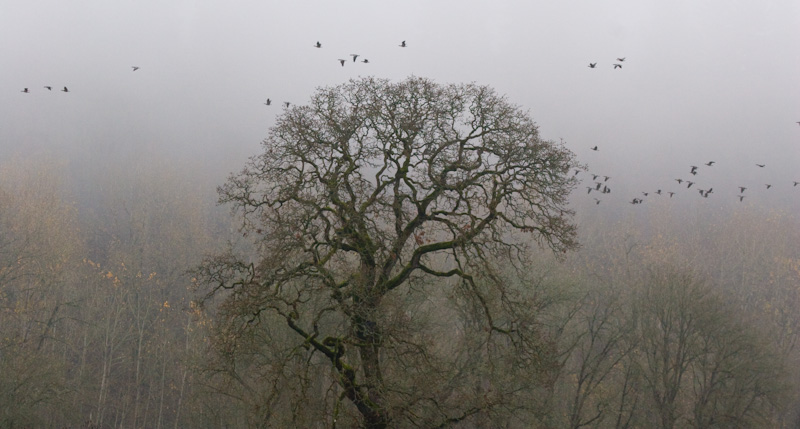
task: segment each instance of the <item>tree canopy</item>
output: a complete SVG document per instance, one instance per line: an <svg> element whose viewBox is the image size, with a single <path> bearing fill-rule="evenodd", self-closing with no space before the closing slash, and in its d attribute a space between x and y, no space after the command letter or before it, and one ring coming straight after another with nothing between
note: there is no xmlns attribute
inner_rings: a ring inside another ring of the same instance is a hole
<svg viewBox="0 0 800 429"><path fill-rule="evenodd" d="M243 235L253 238L259 252L255 258L232 251L207 261L201 271L214 286L212 293L232 288L221 310L230 327L238 332L268 317L281 319L310 355L322 356L332 370L331 384L339 396L333 411L335 421L341 400L350 404L363 427L380 428L406 419L427 425L455 422L491 405L486 400L447 405L444 399L417 392L394 366L409 367L425 366L426 347L412 327L401 333L398 328L410 316L390 318L387 314L400 314L412 295L429 295L455 282L470 303L481 332L505 338L510 344L540 346L525 340L519 321L505 315L512 307L492 304L491 294L481 283L503 283L489 265L520 260L531 239L559 254L576 247L576 229L566 202L577 181L568 173L576 164L574 154L559 143L542 139L530 115L487 87L473 84L445 85L413 76L401 82L364 78L316 91L308 104L286 109L263 143L263 151L219 188L220 202L230 205L241 218Z"/></svg>

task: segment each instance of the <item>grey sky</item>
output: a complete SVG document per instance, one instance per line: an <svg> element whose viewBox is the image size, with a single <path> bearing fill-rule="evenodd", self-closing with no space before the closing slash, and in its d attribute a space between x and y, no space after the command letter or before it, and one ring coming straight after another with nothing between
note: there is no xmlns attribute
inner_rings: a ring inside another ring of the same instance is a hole
<svg viewBox="0 0 800 429"><path fill-rule="evenodd" d="M612 176L618 185L671 188L673 177L688 177L688 166L715 159L717 166L703 170L709 183L746 184L754 188L769 180L788 193L792 180L800 180L800 70L800 3L795 0L762 1L406 1L402 2L334 1L116 1L5 0L0 5L0 156L43 150L71 159L100 162L107 156L158 155L204 168L237 169L245 156L255 154L284 101L304 103L316 87L341 83L352 77L371 75L400 80L412 74L443 82L473 82L489 85L532 113L546 139L563 139L593 171ZM369 59L370 64L352 63L349 53ZM621 70L611 68L617 57L627 57ZM262 104L269 96L275 103L268 107ZM760 172L755 162L769 165ZM792 197L800 202L800 187ZM621 202L630 196L614 194ZM335 60L348 59L343 68ZM66 85L70 93L56 91ZM405 39L409 47L397 47Z"/></svg>

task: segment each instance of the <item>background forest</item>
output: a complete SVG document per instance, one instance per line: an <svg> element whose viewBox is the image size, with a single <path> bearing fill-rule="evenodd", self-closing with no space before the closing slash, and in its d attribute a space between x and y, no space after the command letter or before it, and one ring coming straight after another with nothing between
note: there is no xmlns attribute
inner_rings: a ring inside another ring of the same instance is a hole
<svg viewBox="0 0 800 429"><path fill-rule="evenodd" d="M95 168L90 175L104 184L86 193L87 173L43 155L0 164L0 375L0 427L334 427L333 419L314 419L332 412L326 379L304 371L285 326L265 321L231 344L223 329L215 329L216 301L195 304L207 292L192 274L204 257L227 244L245 242L227 208L216 206L210 178L163 163L138 161ZM713 205L661 200L626 210L605 211L586 199L575 202L581 247L557 261L548 250L533 255L527 271L503 274L534 303L535 324L547 353L547 365L520 382L512 397L498 397L491 413L476 413L453 427L797 427L800 408L800 363L797 349L800 329L800 222L791 205L767 207L746 204ZM473 346L456 338L470 324L470 312L444 311L441 304L454 299L445 292L415 304L417 328L441 327L430 339L448 353L469 356ZM521 374L509 363L472 356L476 371ZM423 377L415 381L419 389L430 388ZM477 385L490 396L493 386Z"/></svg>

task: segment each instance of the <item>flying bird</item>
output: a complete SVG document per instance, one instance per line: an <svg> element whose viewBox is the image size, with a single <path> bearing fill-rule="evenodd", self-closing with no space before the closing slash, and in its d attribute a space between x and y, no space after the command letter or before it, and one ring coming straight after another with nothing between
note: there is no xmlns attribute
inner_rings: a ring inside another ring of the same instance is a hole
<svg viewBox="0 0 800 429"><path fill-rule="evenodd" d="M132 67L132 71L136 71L141 67L135 66L130 66Z"/></svg>
<svg viewBox="0 0 800 429"><path fill-rule="evenodd" d="M596 68L597 63L596 62L594 63L589 63L588 67L591 68Z"/></svg>
<svg viewBox="0 0 800 429"><path fill-rule="evenodd" d="M739 195L738 197L740 202L742 202L745 197L744 195Z"/></svg>
<svg viewBox="0 0 800 429"><path fill-rule="evenodd" d="M620 62L624 62L626 58L627 57L623 57L621 58L616 58L616 60Z"/></svg>
<svg viewBox="0 0 800 429"><path fill-rule="evenodd" d="M683 179L678 178L674 180L676 181L676 182L680 184L683 182Z"/></svg>
<svg viewBox="0 0 800 429"><path fill-rule="evenodd" d="M621 64L620 64L613 64L614 69L620 68L621 70L622 66Z"/></svg>
<svg viewBox="0 0 800 429"><path fill-rule="evenodd" d="M342 67L345 65L346 60L344 59L337 59L338 63L339 61Z"/></svg>
<svg viewBox="0 0 800 429"><path fill-rule="evenodd" d="M758 167L763 168L765 167L765 164L756 164Z"/></svg>
<svg viewBox="0 0 800 429"><path fill-rule="evenodd" d="M714 161L710 161L704 164L708 166L714 166L712 165L716 162Z"/></svg>
<svg viewBox="0 0 800 429"><path fill-rule="evenodd" d="M699 168L696 166L691 166L691 170L690 172L691 174L695 174L696 176L696 170Z"/></svg>
<svg viewBox="0 0 800 429"><path fill-rule="evenodd" d="M322 45L318 40L314 46L316 48L321 48L322 46Z"/></svg>
<svg viewBox="0 0 800 429"><path fill-rule="evenodd" d="M45 86L43 87L50 91L52 90L52 87L50 86Z"/></svg>
<svg viewBox="0 0 800 429"><path fill-rule="evenodd" d="M290 104L290 102L284 102L285 107L288 108L289 108Z"/></svg>
<svg viewBox="0 0 800 429"><path fill-rule="evenodd" d="M671 199L675 193L676 192L668 192L668 193L670 197Z"/></svg>
<svg viewBox="0 0 800 429"><path fill-rule="evenodd" d="M353 62L357 62L356 61L359 56L359 54L350 54L351 57L353 57Z"/></svg>
<svg viewBox="0 0 800 429"><path fill-rule="evenodd" d="M593 178L592 180L598 180L596 179L600 176L596 174L592 174Z"/></svg>
<svg viewBox="0 0 800 429"><path fill-rule="evenodd" d="M770 184L766 184L765 187L766 185L766 189L770 189L772 185Z"/></svg>
<svg viewBox="0 0 800 429"><path fill-rule="evenodd" d="M609 176L603 176L604 178L604 182L608 181L610 178Z"/></svg>
<svg viewBox="0 0 800 429"><path fill-rule="evenodd" d="M595 146L591 148L591 150L596 151L598 151L598 146Z"/></svg>
<svg viewBox="0 0 800 429"><path fill-rule="evenodd" d="M800 182L797 181L793 181L793 187L796 187L799 183L800 185Z"/></svg>
<svg viewBox="0 0 800 429"><path fill-rule="evenodd" d="M687 183L687 189L691 187L695 182L690 181L686 181Z"/></svg>
<svg viewBox="0 0 800 429"><path fill-rule="evenodd" d="M405 39L404 42L403 40L399 46L400 47L405 47L403 48L407 47L406 43Z"/></svg>
<svg viewBox="0 0 800 429"><path fill-rule="evenodd" d="M367 64L365 63L369 63L369 60L367 59L364 59L360 62Z"/></svg>
<svg viewBox="0 0 800 429"><path fill-rule="evenodd" d="M65 86L64 87L61 91L64 92L69 92L68 88Z"/></svg>
<svg viewBox="0 0 800 429"><path fill-rule="evenodd" d="M268 106L270 106L272 101L270 101L272 100L268 98L264 104Z"/></svg>
<svg viewBox="0 0 800 429"><path fill-rule="evenodd" d="M747 188L748 187L744 187L740 186L738 188L740 189L740 193L743 193Z"/></svg>
<svg viewBox="0 0 800 429"><path fill-rule="evenodd" d="M25 88L20 92L26 93L29 93L29 89L27 87Z"/></svg>
<svg viewBox="0 0 800 429"><path fill-rule="evenodd" d="M597 205L599 205L601 201L602 200L600 200L596 198L594 198L596 206Z"/></svg>

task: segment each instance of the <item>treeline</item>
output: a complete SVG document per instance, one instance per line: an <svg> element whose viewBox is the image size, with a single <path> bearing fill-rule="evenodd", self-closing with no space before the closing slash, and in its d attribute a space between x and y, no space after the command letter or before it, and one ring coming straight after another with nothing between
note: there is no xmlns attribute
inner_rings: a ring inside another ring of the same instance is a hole
<svg viewBox="0 0 800 429"><path fill-rule="evenodd" d="M497 267L513 297L486 296L485 307L525 302L526 308L514 308L513 329L534 331L531 360L501 359L504 344L484 339L471 307L458 293L458 285L413 284L414 288L429 288L428 300L396 306L416 311L393 314L387 302L386 336L394 329L429 347L415 368L389 368L408 377L402 396L436 391L440 401L493 405L451 421L453 427L675 428L680 427L797 428L800 408L800 362L797 351L800 329L800 219L795 215L749 206L696 218L653 204L622 220L579 215L582 248L559 261L543 250L532 255L525 271ZM209 287L197 281L194 271L205 257L229 246L252 253L225 208L215 208L213 190L193 184L193 177L162 164L105 171L91 188L64 180L66 166L36 160L0 164L0 427L349 427L357 421L331 387L330 375L307 368L327 363L298 344L284 323L270 323L269 318L225 319L221 300L202 301Z"/></svg>

